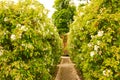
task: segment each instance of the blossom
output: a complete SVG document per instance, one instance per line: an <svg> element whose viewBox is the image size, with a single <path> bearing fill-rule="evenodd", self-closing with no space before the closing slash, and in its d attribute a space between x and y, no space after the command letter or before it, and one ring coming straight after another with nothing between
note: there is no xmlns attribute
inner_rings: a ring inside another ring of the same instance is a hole
<svg viewBox="0 0 120 80"><path fill-rule="evenodd" d="M51 35L53 35L53 32L51 32Z"/></svg>
<svg viewBox="0 0 120 80"><path fill-rule="evenodd" d="M47 33L49 33L50 32L48 28Z"/></svg>
<svg viewBox="0 0 120 80"><path fill-rule="evenodd" d="M54 31L57 31L56 27L55 29L54 27Z"/></svg>
<svg viewBox="0 0 120 80"><path fill-rule="evenodd" d="M90 22L91 21L87 21L86 24L89 24Z"/></svg>
<svg viewBox="0 0 120 80"><path fill-rule="evenodd" d="M98 34L96 34L100 37L103 36L104 32L105 31L98 31Z"/></svg>
<svg viewBox="0 0 120 80"><path fill-rule="evenodd" d="M17 24L16 28L17 27L21 27L21 24Z"/></svg>
<svg viewBox="0 0 120 80"><path fill-rule="evenodd" d="M22 36L21 32L19 35L19 38L23 37Z"/></svg>
<svg viewBox="0 0 120 80"><path fill-rule="evenodd" d="M98 51L100 52L97 54L101 55L102 53L102 51Z"/></svg>
<svg viewBox="0 0 120 80"><path fill-rule="evenodd" d="M5 34L3 35L5 35L9 32L7 31L3 33Z"/></svg>
<svg viewBox="0 0 120 80"><path fill-rule="evenodd" d="M29 44L26 45L27 48L32 49L35 47L33 45L29 43Z"/></svg>
<svg viewBox="0 0 120 80"><path fill-rule="evenodd" d="M29 8L32 9L36 9L35 5L30 5Z"/></svg>
<svg viewBox="0 0 120 80"><path fill-rule="evenodd" d="M25 28L25 26L21 26L21 30L24 30Z"/></svg>
<svg viewBox="0 0 120 80"><path fill-rule="evenodd" d="M84 60L83 56L82 58L81 56L81 60Z"/></svg>
<svg viewBox="0 0 120 80"><path fill-rule="evenodd" d="M104 70L103 73L103 75L106 75L106 70Z"/></svg>
<svg viewBox="0 0 120 80"><path fill-rule="evenodd" d="M97 41L97 45L100 45L102 43L99 41Z"/></svg>
<svg viewBox="0 0 120 80"><path fill-rule="evenodd" d="M5 9L9 9L9 7L5 5L4 7Z"/></svg>
<svg viewBox="0 0 120 80"><path fill-rule="evenodd" d="M95 54L95 52L93 51L92 52L91 50L90 55L92 58Z"/></svg>
<svg viewBox="0 0 120 80"><path fill-rule="evenodd" d="M1 49L0 54L0 56L3 55L3 51Z"/></svg>
<svg viewBox="0 0 120 80"><path fill-rule="evenodd" d="M16 38L16 37L13 33L10 38L12 39L10 40L15 40Z"/></svg>
<svg viewBox="0 0 120 80"><path fill-rule="evenodd" d="M91 36L92 39L96 37L92 35Z"/></svg>
<svg viewBox="0 0 120 80"><path fill-rule="evenodd" d="M92 44L90 43L89 42L88 47L92 47Z"/></svg>
<svg viewBox="0 0 120 80"><path fill-rule="evenodd" d="M25 44L21 44L21 46L25 46Z"/></svg>
<svg viewBox="0 0 120 80"><path fill-rule="evenodd" d="M99 47L98 45L94 45L94 50L97 51L98 51Z"/></svg>
<svg viewBox="0 0 120 80"><path fill-rule="evenodd" d="M9 20L8 17L5 17L4 20L6 22Z"/></svg>
<svg viewBox="0 0 120 80"><path fill-rule="evenodd" d="M112 71L109 70L104 70L103 73L103 75L108 77L109 75L110 77L110 72Z"/></svg>
<svg viewBox="0 0 120 80"><path fill-rule="evenodd" d="M82 12L80 12L80 16L84 15L84 13Z"/></svg>
<svg viewBox="0 0 120 80"><path fill-rule="evenodd" d="M16 27L21 29L19 30L26 31L29 29L25 26L20 24L16 24L18 25Z"/></svg>
<svg viewBox="0 0 120 80"><path fill-rule="evenodd" d="M81 7L84 9L87 7L85 6Z"/></svg>
<svg viewBox="0 0 120 80"><path fill-rule="evenodd" d="M27 27L23 25L24 26L21 26L20 30L25 31L29 30L28 29Z"/></svg>
<svg viewBox="0 0 120 80"><path fill-rule="evenodd" d="M84 30L84 28L80 28L80 30Z"/></svg>

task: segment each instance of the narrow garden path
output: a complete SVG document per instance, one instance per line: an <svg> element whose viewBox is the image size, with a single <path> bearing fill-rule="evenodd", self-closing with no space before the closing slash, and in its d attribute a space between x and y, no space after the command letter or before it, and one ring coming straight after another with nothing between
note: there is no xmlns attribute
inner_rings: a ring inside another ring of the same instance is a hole
<svg viewBox="0 0 120 80"><path fill-rule="evenodd" d="M69 56L62 56L61 59L61 63L57 66L59 67L56 78L54 79L57 80L80 80L79 75L78 77L77 72L74 67L75 64L71 63L73 62L71 61Z"/></svg>

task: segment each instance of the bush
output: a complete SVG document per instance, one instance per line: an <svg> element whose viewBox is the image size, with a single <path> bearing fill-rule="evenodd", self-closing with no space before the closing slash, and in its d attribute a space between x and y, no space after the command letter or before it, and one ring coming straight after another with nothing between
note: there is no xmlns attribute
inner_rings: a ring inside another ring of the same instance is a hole
<svg viewBox="0 0 120 80"><path fill-rule="evenodd" d="M92 0L89 4L86 4L86 6L83 6L79 7L79 9L75 18L75 20L71 25L70 33L69 38L69 46L68 46L71 52L71 56L74 61L77 65L78 69L81 70L84 79L87 80L119 80L120 76L120 62L119 64L120 58L120 31L119 33L120 27L120 1L116 0L99 0L101 1L96 0Z"/></svg>
<svg viewBox="0 0 120 80"><path fill-rule="evenodd" d="M48 80L52 79L52 75L56 66L56 65L59 61L61 53L61 48L62 44L59 35L54 26L47 17L47 12L41 4L35 0L22 0L17 3L14 3L10 1L7 2L3 1L0 2L0 48L0 79L3 80Z"/></svg>

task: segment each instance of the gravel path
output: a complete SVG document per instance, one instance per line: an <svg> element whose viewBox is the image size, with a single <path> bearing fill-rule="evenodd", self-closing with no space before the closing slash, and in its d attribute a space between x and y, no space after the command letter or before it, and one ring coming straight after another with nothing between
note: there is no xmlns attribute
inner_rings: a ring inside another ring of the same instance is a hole
<svg viewBox="0 0 120 80"><path fill-rule="evenodd" d="M56 77L55 80L80 80L79 76L77 75L77 71L75 70L74 65L70 59L70 57L61 57L62 59L61 58L61 63L57 66L59 66L59 69Z"/></svg>

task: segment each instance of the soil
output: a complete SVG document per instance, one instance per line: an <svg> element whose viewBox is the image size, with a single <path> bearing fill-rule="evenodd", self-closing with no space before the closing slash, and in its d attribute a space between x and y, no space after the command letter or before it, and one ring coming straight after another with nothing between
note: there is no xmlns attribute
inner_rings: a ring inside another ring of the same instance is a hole
<svg viewBox="0 0 120 80"><path fill-rule="evenodd" d="M76 72L74 65L76 64L73 64L69 56L62 56L61 59L61 63L57 66L59 67L55 80L81 80L77 73L77 70Z"/></svg>

